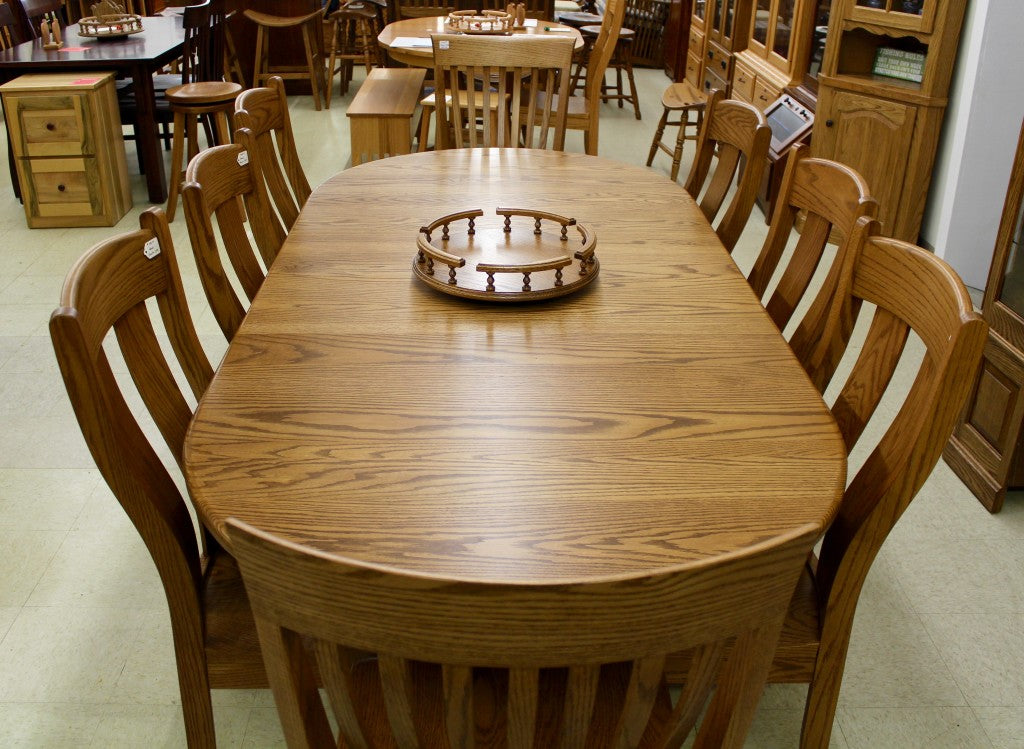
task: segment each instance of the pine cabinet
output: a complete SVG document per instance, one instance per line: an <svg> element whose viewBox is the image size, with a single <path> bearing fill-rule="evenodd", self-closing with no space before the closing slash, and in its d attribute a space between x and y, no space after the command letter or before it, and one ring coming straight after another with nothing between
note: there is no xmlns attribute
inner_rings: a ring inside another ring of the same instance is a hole
<svg viewBox="0 0 1024 749"><path fill-rule="evenodd" d="M846 163L864 176L879 205L879 217L885 234L916 243L929 190L933 163L947 103L947 96L966 0L835 0L829 22L812 139L812 154Z"/></svg>

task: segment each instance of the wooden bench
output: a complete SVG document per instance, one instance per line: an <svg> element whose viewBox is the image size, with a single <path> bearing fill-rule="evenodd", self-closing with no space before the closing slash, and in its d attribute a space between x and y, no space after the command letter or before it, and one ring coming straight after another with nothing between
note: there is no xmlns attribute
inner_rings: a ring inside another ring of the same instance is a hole
<svg viewBox="0 0 1024 749"><path fill-rule="evenodd" d="M395 69L387 68L374 68L359 89L347 111L350 122L352 162L353 166L378 158L411 153L411 120L420 97L426 70L414 68Z"/></svg>

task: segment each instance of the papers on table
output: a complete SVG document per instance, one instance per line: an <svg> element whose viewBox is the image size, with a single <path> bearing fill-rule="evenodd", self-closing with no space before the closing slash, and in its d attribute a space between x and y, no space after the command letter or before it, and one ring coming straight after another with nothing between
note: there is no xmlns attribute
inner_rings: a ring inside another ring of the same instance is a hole
<svg viewBox="0 0 1024 749"><path fill-rule="evenodd" d="M538 19L534 18L528 18L524 20L523 26L524 28L535 27L538 25Z"/></svg>
<svg viewBox="0 0 1024 749"><path fill-rule="evenodd" d="M430 38L416 37L396 37L390 44L390 48L406 48L410 49L417 48L432 48L432 43Z"/></svg>

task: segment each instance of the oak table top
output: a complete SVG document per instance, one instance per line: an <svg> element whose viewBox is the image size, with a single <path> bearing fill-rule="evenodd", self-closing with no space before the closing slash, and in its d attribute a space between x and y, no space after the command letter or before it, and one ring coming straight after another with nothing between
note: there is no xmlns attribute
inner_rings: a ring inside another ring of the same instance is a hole
<svg viewBox="0 0 1024 749"><path fill-rule="evenodd" d="M714 558L812 522L824 528L836 510L845 481L845 450L830 413L691 198L675 183L652 171L582 154L494 149L430 152L379 160L341 172L313 191L196 413L185 447L185 473L198 513L223 543L228 516L314 547L406 570L483 581L543 582L589 580ZM601 275L581 292L557 300L516 305L475 302L441 294L412 276L418 228L443 215L477 207L490 214L498 206L549 210L587 223L596 233Z"/></svg>
<svg viewBox="0 0 1024 749"><path fill-rule="evenodd" d="M390 23L378 34L378 42L396 62L416 67L433 67L433 52L430 46L422 48L405 48L393 46L395 40L403 37L427 39L434 33L450 33L445 27L446 16L404 19ZM555 22L539 20L536 26L531 26L524 29L517 29L513 34L571 36L574 40L574 49L579 50L583 45L583 38L578 30ZM551 29L565 29L562 31L551 31Z"/></svg>

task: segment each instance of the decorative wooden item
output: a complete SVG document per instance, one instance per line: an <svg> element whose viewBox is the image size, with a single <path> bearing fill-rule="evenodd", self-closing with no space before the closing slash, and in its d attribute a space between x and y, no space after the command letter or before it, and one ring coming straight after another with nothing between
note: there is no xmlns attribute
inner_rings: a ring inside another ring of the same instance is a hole
<svg viewBox="0 0 1024 749"><path fill-rule="evenodd" d="M63 42L61 34L60 22L55 13L49 13L44 15L40 23L40 39L45 50L57 50L63 46Z"/></svg>
<svg viewBox="0 0 1024 749"><path fill-rule="evenodd" d="M79 24L79 35L84 37L107 38L120 38L143 31L142 17L136 14L126 13L124 6L110 0L103 1L91 6L92 16L80 19Z"/></svg>
<svg viewBox="0 0 1024 749"><path fill-rule="evenodd" d="M1024 239L1024 128L1022 126L1014 160L982 306L983 316L989 324L989 332L981 363L970 399L944 452L946 461L986 508L993 513L1000 511L1008 488L1024 486L1024 343L1024 264L1020 260Z"/></svg>
<svg viewBox="0 0 1024 749"><path fill-rule="evenodd" d="M595 254L596 238L592 230L573 219L543 211L527 209L497 208L495 214L505 217L501 228L477 227L477 220L485 215L478 209L446 215L421 228L417 241L418 253L412 265L416 276L432 287L450 295L486 301L515 302L547 299L567 295L589 284L598 274L599 264ZM533 241L513 241L512 216L533 218ZM557 223L561 229L553 243L542 229L544 221ZM582 244L574 251L570 245L570 226L578 232ZM450 225L462 221L468 221L465 235L453 234ZM433 234L441 227L441 245L434 244ZM439 274L438 265L447 267L447 274ZM473 261L472 269L460 271Z"/></svg>
<svg viewBox="0 0 1024 749"><path fill-rule="evenodd" d="M448 31L469 34L484 34L505 35L510 34L516 20L515 15L505 11L489 10L480 11L470 10L454 11L448 15L445 26Z"/></svg>

